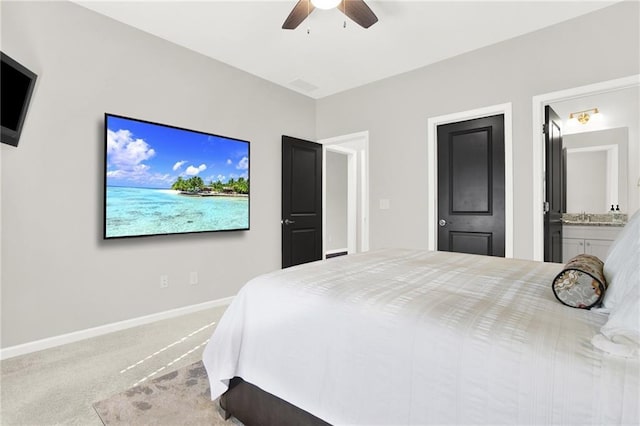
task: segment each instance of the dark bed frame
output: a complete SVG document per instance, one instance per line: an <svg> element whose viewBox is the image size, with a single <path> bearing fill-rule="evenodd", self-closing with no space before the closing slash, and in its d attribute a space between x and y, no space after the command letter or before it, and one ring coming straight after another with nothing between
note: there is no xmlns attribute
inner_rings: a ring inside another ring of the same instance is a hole
<svg viewBox="0 0 640 426"><path fill-rule="evenodd" d="M330 424L307 412L281 399L238 377L234 377L229 384L229 388L220 398L219 403L225 414L225 420L233 416L247 426L330 426Z"/></svg>

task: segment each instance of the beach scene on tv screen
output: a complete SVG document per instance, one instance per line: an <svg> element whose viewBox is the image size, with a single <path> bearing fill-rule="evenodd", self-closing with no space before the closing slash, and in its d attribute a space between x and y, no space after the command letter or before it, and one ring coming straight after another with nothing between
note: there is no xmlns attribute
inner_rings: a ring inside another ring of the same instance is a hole
<svg viewBox="0 0 640 426"><path fill-rule="evenodd" d="M105 238L196 232L240 230L249 228L249 142L115 116L106 115L106 143Z"/></svg>

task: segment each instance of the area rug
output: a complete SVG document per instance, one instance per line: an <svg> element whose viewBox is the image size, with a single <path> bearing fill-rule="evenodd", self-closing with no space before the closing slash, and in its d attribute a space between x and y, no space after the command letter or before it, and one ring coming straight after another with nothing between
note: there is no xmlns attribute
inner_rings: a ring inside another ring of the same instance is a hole
<svg viewBox="0 0 640 426"><path fill-rule="evenodd" d="M232 418L225 422L217 401L211 401L209 384L206 371L201 360L188 366L122 392L92 405L105 425L211 425L218 426L241 425L241 423Z"/></svg>

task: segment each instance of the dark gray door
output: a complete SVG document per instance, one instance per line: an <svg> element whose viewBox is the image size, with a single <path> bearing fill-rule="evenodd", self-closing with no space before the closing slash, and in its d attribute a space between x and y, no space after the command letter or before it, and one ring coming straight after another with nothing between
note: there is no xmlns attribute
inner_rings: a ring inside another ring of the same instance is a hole
<svg viewBox="0 0 640 426"><path fill-rule="evenodd" d="M437 134L438 168L438 250L498 256L505 256L505 194L504 115L496 115L466 121L438 126Z"/></svg>
<svg viewBox="0 0 640 426"><path fill-rule="evenodd" d="M564 169L562 136L559 116L550 106L546 106L544 131L545 137L545 174L544 237L544 261L562 263L563 259L562 252L562 215L564 208Z"/></svg>
<svg viewBox="0 0 640 426"><path fill-rule="evenodd" d="M283 268L322 259L322 145L309 141L282 135L282 264Z"/></svg>

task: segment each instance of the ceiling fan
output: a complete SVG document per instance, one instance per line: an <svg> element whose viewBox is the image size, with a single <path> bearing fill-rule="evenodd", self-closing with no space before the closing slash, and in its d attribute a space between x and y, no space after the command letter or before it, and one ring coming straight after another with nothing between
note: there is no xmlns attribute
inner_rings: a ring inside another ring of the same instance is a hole
<svg viewBox="0 0 640 426"><path fill-rule="evenodd" d="M299 0L281 27L284 29L295 29L308 17L315 8L324 9L331 9L336 7L348 17L359 25L364 28L368 28L377 22L378 18L363 0Z"/></svg>

